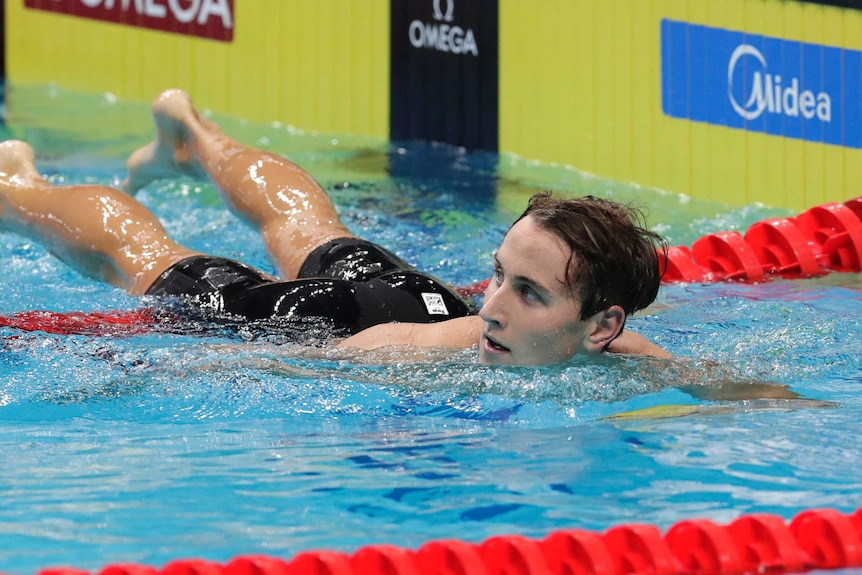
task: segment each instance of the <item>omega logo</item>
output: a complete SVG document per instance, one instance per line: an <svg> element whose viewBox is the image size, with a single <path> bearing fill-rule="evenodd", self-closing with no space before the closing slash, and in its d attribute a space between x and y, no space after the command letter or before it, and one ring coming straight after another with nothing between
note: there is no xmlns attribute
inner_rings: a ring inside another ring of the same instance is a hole
<svg viewBox="0 0 862 575"><path fill-rule="evenodd" d="M448 25L454 20L455 0L432 0L434 22L423 22L417 19L410 22L408 34L411 45L416 48L423 48L460 55L467 54L478 57L479 53L478 48L473 30L469 28L465 29L457 25ZM445 2L445 11L442 9Z"/></svg>
<svg viewBox="0 0 862 575"><path fill-rule="evenodd" d="M445 0L446 4L446 10L445 15L441 9L441 0L433 0L434 20L441 21L451 22L454 18L453 14L454 10L454 0Z"/></svg>

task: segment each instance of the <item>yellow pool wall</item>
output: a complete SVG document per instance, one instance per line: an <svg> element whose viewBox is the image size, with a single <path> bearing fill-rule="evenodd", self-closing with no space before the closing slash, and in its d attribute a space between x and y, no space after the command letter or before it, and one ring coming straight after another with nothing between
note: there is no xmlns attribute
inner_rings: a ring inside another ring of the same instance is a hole
<svg viewBox="0 0 862 575"><path fill-rule="evenodd" d="M260 123L277 121L320 132L367 134L382 137L388 136L389 0L267 0L236 0L234 41L223 42L86 19L25 8L22 0L6 2L7 80L8 84L55 84L66 89L92 93L108 92L121 99L149 102L165 88L178 87L190 92L199 107Z"/></svg>

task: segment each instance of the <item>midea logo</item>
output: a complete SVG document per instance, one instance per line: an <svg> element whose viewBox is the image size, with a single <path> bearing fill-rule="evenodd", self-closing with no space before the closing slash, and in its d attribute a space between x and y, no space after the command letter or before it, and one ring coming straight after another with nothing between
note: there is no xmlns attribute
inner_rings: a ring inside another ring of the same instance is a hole
<svg viewBox="0 0 862 575"><path fill-rule="evenodd" d="M765 112L793 117L801 116L807 119L812 119L816 116L820 121L831 122L831 98L826 92L814 93L804 88L798 78L793 78L782 85L781 75L773 75L767 72L767 61L761 52L754 46L747 44L741 44L733 51L728 64L728 76L727 91L729 100L736 113L746 120L756 120ZM761 69L753 72L750 83L750 91L746 100L743 93L744 104L740 104L734 93L734 78L737 67L746 56L757 61Z"/></svg>

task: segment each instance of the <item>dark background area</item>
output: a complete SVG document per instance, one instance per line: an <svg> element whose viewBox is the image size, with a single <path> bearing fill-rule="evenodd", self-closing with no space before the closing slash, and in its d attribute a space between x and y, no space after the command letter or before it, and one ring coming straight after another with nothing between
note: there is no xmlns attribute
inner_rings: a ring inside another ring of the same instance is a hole
<svg viewBox="0 0 862 575"><path fill-rule="evenodd" d="M800 0L804 2L819 4L849 8L858 9L862 9L862 0Z"/></svg>
<svg viewBox="0 0 862 575"><path fill-rule="evenodd" d="M5 82L5 0L0 0L0 86Z"/></svg>
<svg viewBox="0 0 862 575"><path fill-rule="evenodd" d="M421 140L443 142L473 150L497 151L498 141L498 0L443 0L429 1L391 0L391 37L390 138L397 141ZM478 45L478 56L413 47L408 38L408 30L412 21L426 22L435 25L450 25L473 31ZM438 9L443 12L450 12L448 21L435 14Z"/></svg>

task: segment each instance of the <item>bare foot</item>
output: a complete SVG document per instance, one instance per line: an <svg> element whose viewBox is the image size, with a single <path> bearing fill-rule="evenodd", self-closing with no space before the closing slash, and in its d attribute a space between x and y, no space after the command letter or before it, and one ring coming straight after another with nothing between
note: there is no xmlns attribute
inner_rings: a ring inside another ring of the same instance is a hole
<svg viewBox="0 0 862 575"><path fill-rule="evenodd" d="M23 194L25 198L31 197L30 192L41 186L50 187L48 183L42 178L35 166L34 153L30 145L22 141L10 140L0 143L0 229L14 229L16 224L14 220L18 211L17 206Z"/></svg>
<svg viewBox="0 0 862 575"><path fill-rule="evenodd" d="M194 133L202 129L213 131L218 129L214 124L200 117L194 109L190 98L184 91L175 89L164 92L155 100L152 107L157 136L155 141L133 152L127 161L128 178L122 183L125 191L133 194L152 181L169 177L186 176L197 178L206 178L206 173L193 150Z"/></svg>
<svg viewBox="0 0 862 575"><path fill-rule="evenodd" d="M10 140L0 143L0 184L8 186L20 186L33 184L34 180L43 181L35 165L34 153L30 145L22 141L14 140Z"/></svg>

